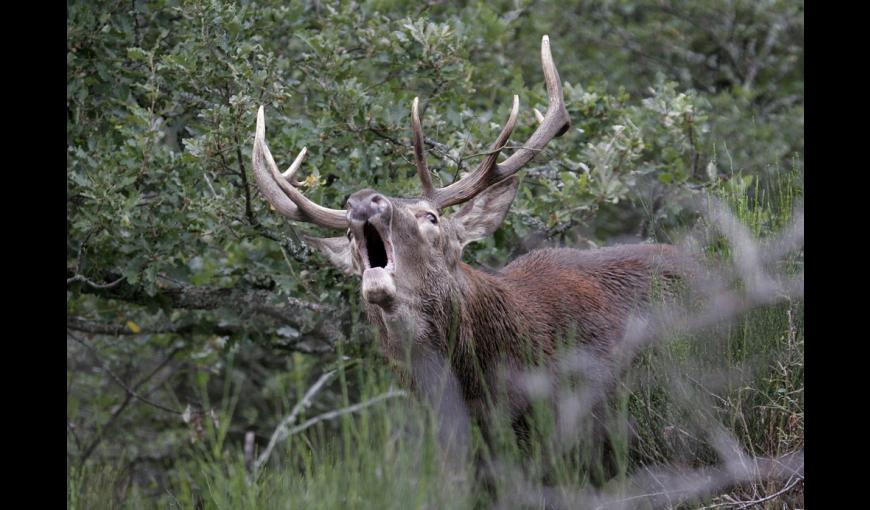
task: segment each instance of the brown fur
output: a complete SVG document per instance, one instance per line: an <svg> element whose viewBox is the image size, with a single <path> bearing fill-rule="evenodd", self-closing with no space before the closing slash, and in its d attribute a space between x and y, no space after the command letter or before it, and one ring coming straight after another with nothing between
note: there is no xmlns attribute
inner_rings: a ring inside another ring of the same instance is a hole
<svg viewBox="0 0 870 510"><path fill-rule="evenodd" d="M457 288L447 300L440 285L427 286L433 294L421 296L427 331L415 340L410 357L449 359L452 371L458 380L469 409L479 415L488 390L498 386L500 373L511 373L530 365L553 364L558 340L569 340L598 352L606 361L614 346L621 338L629 315L638 311L648 301L653 275L658 273L666 280L671 280L679 274L676 249L668 245L626 245L595 250L549 249L534 251L516 260L496 274L490 274L460 262ZM369 305L369 317L378 326L386 355L400 367L406 355L401 344L390 337L378 307ZM517 400L508 404L517 415L526 404L519 392L508 389L508 398ZM404 379L413 386L417 377L406 370L399 370ZM450 345L451 326L455 332L456 345ZM450 315L454 305L457 309L458 324Z"/></svg>

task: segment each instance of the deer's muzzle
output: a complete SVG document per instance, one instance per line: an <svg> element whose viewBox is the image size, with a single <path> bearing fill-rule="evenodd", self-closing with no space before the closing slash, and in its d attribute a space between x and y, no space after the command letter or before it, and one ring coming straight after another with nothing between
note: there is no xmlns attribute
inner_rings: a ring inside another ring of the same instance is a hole
<svg viewBox="0 0 870 510"><path fill-rule="evenodd" d="M393 247L390 233L392 206L387 198L373 190L367 189L351 195L347 202L348 218L363 270L363 294L367 301L384 306L391 302L395 294L395 286L393 278L395 268Z"/></svg>
<svg viewBox="0 0 870 510"><path fill-rule="evenodd" d="M376 217L384 218L388 223L391 210L391 205L388 199L384 196L371 189L365 189L355 193L349 197L347 202L348 218L353 226L354 223L362 224L371 220Z"/></svg>

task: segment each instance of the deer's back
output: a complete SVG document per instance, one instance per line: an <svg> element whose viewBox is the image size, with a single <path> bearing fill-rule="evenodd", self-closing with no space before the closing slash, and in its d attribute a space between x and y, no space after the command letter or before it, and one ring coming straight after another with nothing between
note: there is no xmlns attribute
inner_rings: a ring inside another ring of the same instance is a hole
<svg viewBox="0 0 870 510"><path fill-rule="evenodd" d="M669 245L653 244L637 244L616 246L591 250L581 250L562 248L536 250L519 258L506 267L501 274L505 285L529 327L528 334L539 341L550 341L561 336L573 338L580 342L606 348L622 337L626 321L631 313L640 311L649 301L659 284L666 289L681 273L680 259L675 248Z"/></svg>

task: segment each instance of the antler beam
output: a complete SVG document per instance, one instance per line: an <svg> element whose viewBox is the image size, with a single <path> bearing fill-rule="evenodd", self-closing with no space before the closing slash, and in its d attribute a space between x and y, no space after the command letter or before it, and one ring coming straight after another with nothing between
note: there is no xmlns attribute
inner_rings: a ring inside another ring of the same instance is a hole
<svg viewBox="0 0 870 510"><path fill-rule="evenodd" d="M323 227L341 229L348 228L348 222L345 211L322 207L308 199L295 187L299 184L294 175L300 166L307 152L307 148L303 148L287 171L283 175L279 170L265 141L265 130L264 109L261 105L258 111L257 116L256 134L252 154L252 161L256 182L261 192L279 213L288 218L293 220L313 223Z"/></svg>
<svg viewBox="0 0 870 510"><path fill-rule="evenodd" d="M474 171L463 178L443 188L433 188L423 152L422 131L417 108L418 101L416 97L412 107L412 126L416 162L423 189L423 197L433 201L440 209L467 201L488 187L514 174L534 157L551 140L565 133L570 126L570 120L565 106L560 78L552 57L548 36L544 35L542 39L541 54L542 64L549 102L546 114L542 116L535 110L539 125L528 141L505 161L497 165L496 161L500 152L507 142L516 123L519 105L518 96L514 95L513 106L508 120L495 142L491 146L487 157Z"/></svg>

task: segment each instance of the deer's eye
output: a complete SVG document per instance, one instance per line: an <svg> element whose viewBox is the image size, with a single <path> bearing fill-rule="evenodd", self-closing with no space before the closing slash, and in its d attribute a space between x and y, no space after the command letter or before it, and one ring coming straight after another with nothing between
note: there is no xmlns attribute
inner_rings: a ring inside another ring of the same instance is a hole
<svg viewBox="0 0 870 510"><path fill-rule="evenodd" d="M437 224L438 222L438 218L432 213L426 213L426 219L432 223L433 224Z"/></svg>

